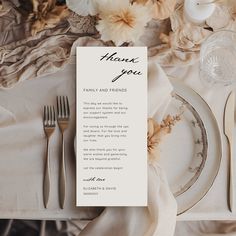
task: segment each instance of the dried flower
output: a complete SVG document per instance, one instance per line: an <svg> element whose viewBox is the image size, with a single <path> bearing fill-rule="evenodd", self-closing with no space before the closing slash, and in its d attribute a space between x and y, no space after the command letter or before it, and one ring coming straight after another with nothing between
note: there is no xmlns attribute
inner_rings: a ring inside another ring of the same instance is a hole
<svg viewBox="0 0 236 236"><path fill-rule="evenodd" d="M168 18L174 11L176 3L176 0L135 0L133 1L139 4L142 4L151 3L154 11L153 12L153 18L156 19L162 20Z"/></svg>
<svg viewBox="0 0 236 236"><path fill-rule="evenodd" d="M97 5L99 0L70 0L66 0L67 5L69 9L70 9L79 15L83 16L92 15L96 15L97 13ZM100 0L101 1L103 0Z"/></svg>
<svg viewBox="0 0 236 236"><path fill-rule="evenodd" d="M180 115L173 116L169 115L159 124L153 119L151 118L148 119L148 124L147 143L148 157L149 161L152 161L158 158L159 154L158 146L165 135L171 133L172 129L173 126L181 119Z"/></svg>
<svg viewBox="0 0 236 236"><path fill-rule="evenodd" d="M134 3L135 4L130 4L129 0L113 1L109 0L104 5L103 3L99 4L99 15L100 19L96 28L100 32L102 40L107 41L112 40L116 45L120 45L126 42L137 42L142 34L146 25L151 19L151 11L149 7Z"/></svg>
<svg viewBox="0 0 236 236"><path fill-rule="evenodd" d="M46 1L46 0L41 1L37 0L31 0L33 8L33 13L30 14L30 17L33 21L31 28L31 35L35 35L39 32L47 28L52 28L56 26L61 20L68 16L70 12L69 12L68 8L64 5L56 5L56 0L50 0Z"/></svg>

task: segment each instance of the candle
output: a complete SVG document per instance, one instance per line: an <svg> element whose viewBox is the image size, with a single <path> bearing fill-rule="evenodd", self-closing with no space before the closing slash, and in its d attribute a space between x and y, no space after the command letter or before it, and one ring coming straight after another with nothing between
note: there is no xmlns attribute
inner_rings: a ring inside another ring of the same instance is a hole
<svg viewBox="0 0 236 236"><path fill-rule="evenodd" d="M212 0L185 0L184 5L184 12L186 19L194 23L199 24L204 23L206 19L210 17L213 13L215 9L215 4L210 2L212 2Z"/></svg>

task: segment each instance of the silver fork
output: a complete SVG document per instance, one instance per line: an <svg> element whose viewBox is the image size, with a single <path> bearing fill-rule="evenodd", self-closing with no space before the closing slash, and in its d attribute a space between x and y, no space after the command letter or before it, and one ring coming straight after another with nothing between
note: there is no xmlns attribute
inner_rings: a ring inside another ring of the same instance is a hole
<svg viewBox="0 0 236 236"><path fill-rule="evenodd" d="M47 138L46 160L44 174L43 189L43 193L44 205L46 209L48 206L50 191L50 165L49 150L49 146L50 138L55 129L56 123L55 111L53 106L44 106L44 114L43 119L44 131Z"/></svg>
<svg viewBox="0 0 236 236"><path fill-rule="evenodd" d="M64 207L66 190L66 179L65 160L65 152L64 133L66 129L67 129L69 125L70 115L70 111L68 97L66 96L60 96L58 97L57 98L57 119L58 123L62 136L62 143L61 156L60 165L59 184L59 198L60 206L63 210Z"/></svg>

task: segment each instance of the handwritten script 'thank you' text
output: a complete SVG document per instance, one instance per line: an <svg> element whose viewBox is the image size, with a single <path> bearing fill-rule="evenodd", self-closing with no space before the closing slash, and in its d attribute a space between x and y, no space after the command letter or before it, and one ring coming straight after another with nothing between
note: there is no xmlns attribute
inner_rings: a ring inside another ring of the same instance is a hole
<svg viewBox="0 0 236 236"><path fill-rule="evenodd" d="M117 52L115 52L110 54L108 53L104 54L106 55L101 56L100 61L105 61L118 62L135 63L133 64L139 63L139 57L133 58L121 58L117 56ZM112 82L116 82L119 79L123 77L125 76L123 75L134 75L138 76L142 75L141 71L139 71L131 69L122 69L120 74L116 76L116 77L112 79Z"/></svg>

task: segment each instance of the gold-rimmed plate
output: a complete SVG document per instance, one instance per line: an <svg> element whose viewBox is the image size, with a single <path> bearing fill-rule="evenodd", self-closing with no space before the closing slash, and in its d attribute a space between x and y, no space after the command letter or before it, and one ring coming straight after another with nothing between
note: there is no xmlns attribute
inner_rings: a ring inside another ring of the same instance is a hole
<svg viewBox="0 0 236 236"><path fill-rule="evenodd" d="M171 190L176 198L178 206L178 214L185 212L191 208L201 200L207 193L211 187L217 175L220 166L222 151L220 134L217 122L210 108L200 95L177 79L171 79L174 89L172 96L172 100L165 114L175 115L181 113L181 121L176 124L168 138L164 139L160 147L161 153L160 163L166 171Z"/></svg>

